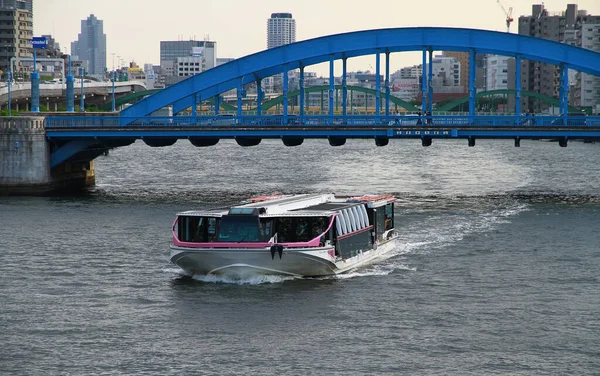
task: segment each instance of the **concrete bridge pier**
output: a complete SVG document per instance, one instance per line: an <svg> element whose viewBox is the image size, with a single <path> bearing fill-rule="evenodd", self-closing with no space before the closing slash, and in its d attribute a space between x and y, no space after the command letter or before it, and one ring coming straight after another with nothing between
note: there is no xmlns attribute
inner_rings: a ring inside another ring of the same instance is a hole
<svg viewBox="0 0 600 376"><path fill-rule="evenodd" d="M88 162L64 163L52 169L50 167L50 145L46 139L45 130L45 118L41 116L0 117L0 195L42 195L81 190L95 184L95 177L93 161Z"/></svg>

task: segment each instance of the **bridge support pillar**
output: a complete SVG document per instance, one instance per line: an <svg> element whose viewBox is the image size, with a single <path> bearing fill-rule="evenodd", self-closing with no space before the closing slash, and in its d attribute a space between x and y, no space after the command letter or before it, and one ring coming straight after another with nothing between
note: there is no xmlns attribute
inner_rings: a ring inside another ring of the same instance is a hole
<svg viewBox="0 0 600 376"><path fill-rule="evenodd" d="M561 109L561 113L564 118L563 124L567 125L568 109L568 100L569 90L568 71L568 67L563 64L560 68L561 79L560 102Z"/></svg>
<svg viewBox="0 0 600 376"><path fill-rule="evenodd" d="M471 49L469 53L469 110L470 124L474 123L475 112L476 86L476 59L475 50ZM474 139L473 144L474 146Z"/></svg>
<svg viewBox="0 0 600 376"><path fill-rule="evenodd" d="M215 115L219 115L220 109L220 95L216 95L214 98L214 113Z"/></svg>
<svg viewBox="0 0 600 376"><path fill-rule="evenodd" d="M288 71L287 66L284 67L283 78L283 110L284 124L287 124L288 108Z"/></svg>
<svg viewBox="0 0 600 376"><path fill-rule="evenodd" d="M192 108L192 116L194 119L194 121L196 121L198 114L198 106L201 105L201 98L200 94L195 94Z"/></svg>
<svg viewBox="0 0 600 376"><path fill-rule="evenodd" d="M421 84L422 96L421 113L424 115L426 112L427 106L426 108L427 83L427 74L426 76L427 69L427 49L423 49L422 62L422 69Z"/></svg>
<svg viewBox="0 0 600 376"><path fill-rule="evenodd" d="M430 47L428 51L429 55L428 74L428 108L427 112L431 113L433 108L433 78L432 80L433 74L433 67L432 63L433 57L433 51L431 47Z"/></svg>
<svg viewBox="0 0 600 376"><path fill-rule="evenodd" d="M375 114L376 122L378 123L380 118L381 108L381 99L380 101L381 93L381 80L380 73L381 75L380 58L380 52L381 51L377 50L376 57L376 68L375 66L376 74L376 85L375 92L376 90L375 97Z"/></svg>
<svg viewBox="0 0 600 376"><path fill-rule="evenodd" d="M240 80L238 87L236 91L237 97L237 112L238 122L242 121L241 120L243 107L243 93L244 89L243 88L242 81Z"/></svg>
<svg viewBox="0 0 600 376"><path fill-rule="evenodd" d="M343 56L342 63L342 107L343 123L347 125L347 96L348 92L347 87L347 58Z"/></svg>
<svg viewBox="0 0 600 376"><path fill-rule="evenodd" d="M304 67L301 63L300 67L299 88L299 113L302 118L304 116L305 106L305 86L304 71ZM301 122L303 122L302 119Z"/></svg>
<svg viewBox="0 0 600 376"><path fill-rule="evenodd" d="M334 114L334 90L335 84L334 69L334 59L332 55L330 58L330 66L329 87L329 97L328 95L329 101L328 99L329 107L329 123L332 123Z"/></svg>
<svg viewBox="0 0 600 376"><path fill-rule="evenodd" d="M390 52L386 49L385 58L386 71L385 84L385 116L388 117L390 116Z"/></svg>
<svg viewBox="0 0 600 376"><path fill-rule="evenodd" d="M256 79L257 93L257 107L256 105L257 111L257 115L260 124L260 118L262 115L262 102L263 96L262 85L262 81L260 78Z"/></svg>
<svg viewBox="0 0 600 376"><path fill-rule="evenodd" d="M521 116L521 89L522 91L521 82L521 58L520 54L516 54L515 65L516 76L515 83L515 112L516 116Z"/></svg>

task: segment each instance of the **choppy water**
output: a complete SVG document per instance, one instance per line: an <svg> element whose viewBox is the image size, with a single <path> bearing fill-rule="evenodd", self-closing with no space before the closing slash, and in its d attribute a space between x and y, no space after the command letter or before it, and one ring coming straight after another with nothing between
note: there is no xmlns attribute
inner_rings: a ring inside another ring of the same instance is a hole
<svg viewBox="0 0 600 376"><path fill-rule="evenodd" d="M183 140L168 148L153 149L139 142L96 160L97 188L82 197L34 198L0 198L0 375L180 374L233 375L360 375L373 374L418 375L600 375L600 145L572 143L565 149L553 143L530 141L515 149L510 141L479 141L475 148L468 148L466 142L440 141L425 149L414 141L397 141L379 149L370 141L352 140L336 149L316 139L296 148L286 148L276 141L264 141L259 147L243 148L228 140L209 148L195 148ZM277 192L395 193L400 199L398 207L401 241L389 258L341 277L303 280L280 278L232 281L211 277L186 277L167 260L170 229L176 212L237 202L251 195Z"/></svg>

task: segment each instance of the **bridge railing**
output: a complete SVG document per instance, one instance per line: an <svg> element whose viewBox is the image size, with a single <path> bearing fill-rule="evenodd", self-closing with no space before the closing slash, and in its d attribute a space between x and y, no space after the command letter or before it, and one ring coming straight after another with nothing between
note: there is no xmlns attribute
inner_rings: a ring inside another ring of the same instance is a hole
<svg viewBox="0 0 600 376"><path fill-rule="evenodd" d="M346 116L310 115L304 116L290 115L286 116L280 115L258 116L212 115L208 116L178 116L166 117L156 116L152 117L130 118L115 116L83 116L47 117L46 122L46 128L52 129L65 128L138 128L166 128L213 127L323 127L349 126L362 127L459 127L472 126L481 127L572 127L600 127L600 116L559 116L505 115L475 116L471 117L467 115L435 115L429 116L407 115L376 116L372 115Z"/></svg>

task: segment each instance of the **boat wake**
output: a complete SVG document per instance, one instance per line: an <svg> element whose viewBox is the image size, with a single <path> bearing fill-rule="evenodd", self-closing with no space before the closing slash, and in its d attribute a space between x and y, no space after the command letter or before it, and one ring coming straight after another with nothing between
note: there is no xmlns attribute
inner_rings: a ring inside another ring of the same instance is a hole
<svg viewBox="0 0 600 376"><path fill-rule="evenodd" d="M364 277L378 277L387 276L395 272L416 272L417 268L411 265L408 257L412 254L418 254L434 252L461 241L464 237L472 234L488 232L509 221L511 217L529 209L527 204L518 203L504 208L478 213L470 211L464 212L444 213L440 215L428 216L412 221L407 221L404 226L399 232L400 236L397 241L395 249L375 260L370 264L342 274L312 278L301 278L292 276L260 275L240 279L215 275L189 275L179 268L167 268L163 271L180 276L185 276L199 282L205 283L245 285L278 284L296 280L343 280Z"/></svg>

